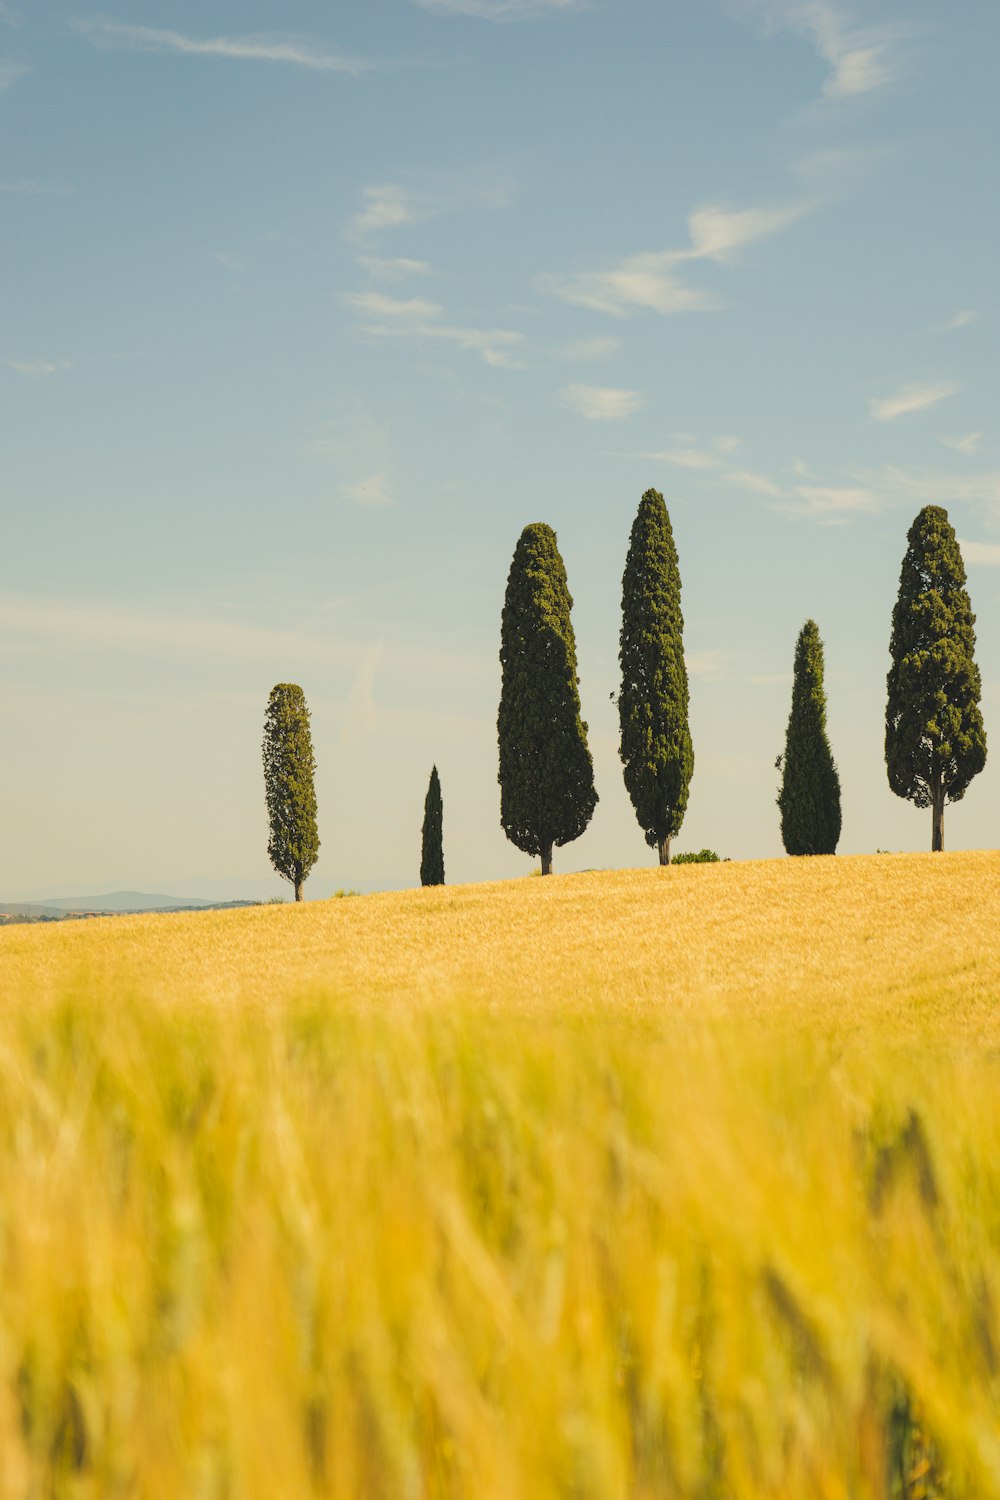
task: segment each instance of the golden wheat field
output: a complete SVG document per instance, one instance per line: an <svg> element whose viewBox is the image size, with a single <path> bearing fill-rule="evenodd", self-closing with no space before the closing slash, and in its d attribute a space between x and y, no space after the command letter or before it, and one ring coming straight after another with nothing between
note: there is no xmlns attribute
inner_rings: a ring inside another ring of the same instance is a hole
<svg viewBox="0 0 1000 1500"><path fill-rule="evenodd" d="M119 918L0 930L0 1487L4 1496L523 1500L976 1497L1000 1496L1000 853L788 860L562 876L218 913Z"/></svg>

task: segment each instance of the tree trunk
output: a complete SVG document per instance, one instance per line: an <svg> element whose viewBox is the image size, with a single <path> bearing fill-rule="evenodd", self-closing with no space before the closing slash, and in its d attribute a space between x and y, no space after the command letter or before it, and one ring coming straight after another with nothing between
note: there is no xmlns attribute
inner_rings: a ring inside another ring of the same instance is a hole
<svg viewBox="0 0 1000 1500"><path fill-rule="evenodd" d="M944 850L944 814L945 792L943 785L939 784L933 790L932 813L932 852L939 852Z"/></svg>
<svg viewBox="0 0 1000 1500"><path fill-rule="evenodd" d="M297 878L294 882L295 901L299 902L303 901L303 882L301 878Z"/></svg>
<svg viewBox="0 0 1000 1500"><path fill-rule="evenodd" d="M541 872L543 876L552 874L552 843L550 842L542 847L541 852Z"/></svg>
<svg viewBox="0 0 1000 1500"><path fill-rule="evenodd" d="M659 840L657 846L660 866L668 866L670 863L670 853L671 835L667 835Z"/></svg>

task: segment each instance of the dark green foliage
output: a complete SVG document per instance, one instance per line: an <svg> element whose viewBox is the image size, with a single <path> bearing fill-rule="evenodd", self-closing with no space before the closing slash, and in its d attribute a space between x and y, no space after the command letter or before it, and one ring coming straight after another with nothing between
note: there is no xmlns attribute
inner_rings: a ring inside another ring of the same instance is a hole
<svg viewBox="0 0 1000 1500"><path fill-rule="evenodd" d="M687 805L694 758L688 719L688 683L683 648L683 619L680 603L680 575L670 522L662 494L651 488L643 494L633 526L623 579L620 648L622 683L618 701L621 734L620 747L625 783L648 844L658 849L661 864L670 863L670 838L680 830Z"/></svg>
<svg viewBox="0 0 1000 1500"><path fill-rule="evenodd" d="M787 727L785 751L778 763L784 775L777 800L781 815L781 831L784 848L789 855L834 854L841 833L841 803L839 779L827 736L823 648L816 623L809 619L800 630L795 651L791 710Z"/></svg>
<svg viewBox="0 0 1000 1500"><path fill-rule="evenodd" d="M317 808L314 786L315 762L309 724L309 713L301 686L283 683L272 688L267 707L263 743L263 759L266 801L270 830L268 853L275 871L293 884L296 901L302 901L302 885L316 861L320 845L316 822Z"/></svg>
<svg viewBox="0 0 1000 1500"><path fill-rule="evenodd" d="M693 864L723 862L729 862L728 859L722 862L719 855L713 850L705 848L697 852L683 852L672 856L671 863L676 864Z"/></svg>
<svg viewBox="0 0 1000 1500"><path fill-rule="evenodd" d="M945 509L926 505L910 527L893 617L890 650L892 661L887 680L885 758L891 790L922 808L932 807L932 849L943 849L943 815L945 803L959 801L986 762L986 737L980 710L981 678L974 660L975 620L965 583L966 577L958 542Z"/></svg>
<svg viewBox="0 0 1000 1500"><path fill-rule="evenodd" d="M597 802L586 724L581 719L574 634L570 617L572 602L554 531L543 523L526 526L517 544L509 574L503 611L501 651L502 682L498 721L501 822L507 837L524 852L541 858L543 873L550 873L552 849L578 838L587 827Z"/></svg>
<svg viewBox="0 0 1000 1500"><path fill-rule="evenodd" d="M439 776L435 764L432 768L425 800L422 833L422 848L420 878L422 886L445 885L443 850L443 803Z"/></svg>

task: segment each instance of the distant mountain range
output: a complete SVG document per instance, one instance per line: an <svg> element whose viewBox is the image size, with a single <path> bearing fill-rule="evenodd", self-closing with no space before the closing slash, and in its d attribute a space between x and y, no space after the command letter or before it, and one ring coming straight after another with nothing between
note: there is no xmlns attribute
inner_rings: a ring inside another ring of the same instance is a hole
<svg viewBox="0 0 1000 1500"><path fill-rule="evenodd" d="M56 897L30 902L0 902L0 918L6 917L10 919L58 920L73 916L225 909L257 904L249 900L218 901L162 895L133 891L117 891L96 896Z"/></svg>

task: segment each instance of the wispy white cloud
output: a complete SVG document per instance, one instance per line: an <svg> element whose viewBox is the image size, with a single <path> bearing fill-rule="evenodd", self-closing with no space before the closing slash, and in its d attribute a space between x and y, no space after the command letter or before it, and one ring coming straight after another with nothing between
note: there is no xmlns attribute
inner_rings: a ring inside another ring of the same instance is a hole
<svg viewBox="0 0 1000 1500"><path fill-rule="evenodd" d="M453 176L438 176L410 185L393 182L371 184L362 189L362 207L348 225L348 238L357 238L382 231L402 228L465 208L475 206L497 209L508 207L514 197L514 185L507 174L495 172L482 172Z"/></svg>
<svg viewBox="0 0 1000 1500"><path fill-rule="evenodd" d="M71 369L71 363L66 360L50 360L39 358L33 358L24 360L7 360L8 367L19 374L33 379L44 378Z"/></svg>
<svg viewBox="0 0 1000 1500"><path fill-rule="evenodd" d="M261 34L196 38L175 30L132 25L107 18L79 19L71 24L97 47L142 52L168 52L186 55L288 64L312 70L359 75L377 65L371 61L327 50L309 39Z"/></svg>
<svg viewBox="0 0 1000 1500"><path fill-rule="evenodd" d="M746 469L730 469L722 475L724 482L732 486L769 498L778 498L785 493L782 488L766 475Z"/></svg>
<svg viewBox="0 0 1000 1500"><path fill-rule="evenodd" d="M971 456L979 451L984 435L982 431L973 431L958 437L942 436L938 439L941 443L954 451L966 456Z"/></svg>
<svg viewBox="0 0 1000 1500"><path fill-rule="evenodd" d="M435 14L474 17L498 22L534 19L560 12L583 9L582 0L414 0L419 7Z"/></svg>
<svg viewBox="0 0 1000 1500"><path fill-rule="evenodd" d="M378 714L374 693L376 674L383 656L383 647L375 644L366 651L359 665L355 679L347 699L344 718L340 733L341 743L346 746L363 744L373 734L377 726Z"/></svg>
<svg viewBox="0 0 1000 1500"><path fill-rule="evenodd" d="M735 251L752 242L772 235L787 227L805 213L810 205L798 203L780 208L754 208L742 210L732 210L710 205L695 210L689 215L688 224L692 244L689 250L676 253L678 260L710 259L719 262L728 261Z"/></svg>
<svg viewBox="0 0 1000 1500"><path fill-rule="evenodd" d="M970 474L964 467L961 473L924 468L914 469L887 463L877 468L857 470L857 480L880 491L887 503L914 505L934 504L945 506L962 503L974 506L996 520L1000 521L1000 471L982 471Z"/></svg>
<svg viewBox="0 0 1000 1500"><path fill-rule="evenodd" d="M0 60L0 92L9 88L28 72L28 68L22 64Z"/></svg>
<svg viewBox="0 0 1000 1500"><path fill-rule="evenodd" d="M618 421L626 419L635 413L644 403L640 392L626 389L598 387L573 383L560 391L560 398L564 405L589 421Z"/></svg>
<svg viewBox="0 0 1000 1500"><path fill-rule="evenodd" d="M365 321L362 325L363 332L376 338L405 338L446 341L463 349L479 353L484 362L494 367L521 368L512 351L523 341L520 332L503 329L481 329L456 325L443 321L444 309L438 304L419 298L400 300L375 292L349 294L345 300Z"/></svg>
<svg viewBox="0 0 1000 1500"><path fill-rule="evenodd" d="M968 326L975 322L978 316L976 311L969 309L960 309L944 326L944 331L955 331Z"/></svg>
<svg viewBox="0 0 1000 1500"><path fill-rule="evenodd" d="M596 311L623 316L637 309L648 309L664 315L713 309L719 305L713 295L687 285L676 272L683 263L707 260L720 264L729 262L739 248L784 229L807 210L809 204L801 203L776 209L760 208L733 210L710 204L694 210L687 219L691 245L685 249L634 254L607 271L539 276L534 283L539 290Z"/></svg>
<svg viewBox="0 0 1000 1500"><path fill-rule="evenodd" d="M879 497L872 489L861 486L831 486L808 485L795 487L794 494L795 498L779 507L791 514L830 522L844 519L848 516L877 509L879 505Z"/></svg>
<svg viewBox="0 0 1000 1500"><path fill-rule="evenodd" d="M756 674L749 676L747 680L751 685L760 686L769 686L790 685L793 680L793 674L785 672L775 672L777 673Z"/></svg>
<svg viewBox="0 0 1000 1500"><path fill-rule="evenodd" d="M713 470L720 467L722 461L717 453L693 446L680 446L670 449L646 452L638 456L657 462L663 462L679 468L691 470Z"/></svg>
<svg viewBox="0 0 1000 1500"><path fill-rule="evenodd" d="M369 186L363 189L364 208L352 219L352 227L355 233L362 235L374 231L402 227L416 222L427 215L426 199L414 191L398 184L387 183Z"/></svg>
<svg viewBox="0 0 1000 1500"><path fill-rule="evenodd" d="M685 654L685 665L689 676L704 677L716 677L723 673L733 659L733 652L723 649L711 649L698 652Z"/></svg>
<svg viewBox="0 0 1000 1500"><path fill-rule="evenodd" d="M672 252L638 254L627 258L611 270L604 272L586 272L568 276L542 275L536 279L537 290L557 296L563 300L596 311L621 316L638 309L647 309L666 315L689 311L708 310L718 305L710 294L685 286L671 269L676 264L677 256Z"/></svg>
<svg viewBox="0 0 1000 1500"><path fill-rule="evenodd" d="M964 562L968 565L975 566L1000 566L1000 545L971 541L959 538L959 544Z"/></svg>
<svg viewBox="0 0 1000 1500"><path fill-rule="evenodd" d="M398 282L412 276L425 276L429 274L430 268L426 261L402 257L387 258L364 255L358 258L360 263L374 278L392 282Z"/></svg>
<svg viewBox="0 0 1000 1500"><path fill-rule="evenodd" d="M364 508L380 508L393 504L393 498L390 492L387 476L382 472L377 472L353 484L345 485L342 491L343 498L351 503Z"/></svg>
<svg viewBox="0 0 1000 1500"><path fill-rule="evenodd" d="M897 24L855 25L848 20L846 13L829 0L764 0L763 11L771 21L805 37L829 68L823 91L825 98L837 100L870 93L895 81L903 70L899 47L905 35L905 28Z"/></svg>
<svg viewBox="0 0 1000 1500"><path fill-rule="evenodd" d="M885 398L871 398L869 402L870 414L874 421L883 422L895 420L899 417L927 409L956 393L959 386L950 382L941 382L934 384L910 385L905 387L895 394Z"/></svg>
<svg viewBox="0 0 1000 1500"><path fill-rule="evenodd" d="M618 352L621 346L619 339L611 336L596 336L572 341L554 351L557 358L569 361L588 362L607 358Z"/></svg>

